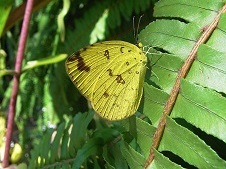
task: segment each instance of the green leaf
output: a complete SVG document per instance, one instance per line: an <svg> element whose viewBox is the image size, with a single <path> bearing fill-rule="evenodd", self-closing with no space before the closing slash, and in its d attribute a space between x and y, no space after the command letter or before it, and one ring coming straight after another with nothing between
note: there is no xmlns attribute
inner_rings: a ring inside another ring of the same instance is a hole
<svg viewBox="0 0 226 169"><path fill-rule="evenodd" d="M188 22L192 22L196 24L201 25L201 27L203 27L207 25L213 20L216 15L217 11L224 5L224 2L220 0L214 0L216 1L208 0L191 1L185 0L184 1L178 0L171 1L167 0L162 0L155 4L155 8L154 15L157 17L166 17L181 18Z"/></svg>
<svg viewBox="0 0 226 169"><path fill-rule="evenodd" d="M71 142L69 148L69 152L71 155L76 154L73 152L77 149L81 148L81 146L85 143L86 137L86 130L89 124L93 117L93 113L89 112L90 113L86 113L82 114L80 113L75 116L72 129L71 131L70 142Z"/></svg>
<svg viewBox="0 0 226 169"><path fill-rule="evenodd" d="M193 82L213 89L218 91L219 92L226 92L226 84L225 86L226 80L226 59L225 61L226 56L225 52L221 52L216 49L212 48L209 46L204 44L200 46L197 55L197 59L192 66L191 71L189 71L189 73L187 77L187 79Z"/></svg>
<svg viewBox="0 0 226 169"><path fill-rule="evenodd" d="M187 129L179 125L173 120L169 118L167 118L166 126L165 131L158 150L161 151L170 151L179 156L184 160L198 168L225 168L226 164L226 162L222 159L212 150L210 146L209 146L197 136L193 133Z"/></svg>
<svg viewBox="0 0 226 169"><path fill-rule="evenodd" d="M226 90L225 86L226 80L226 26L225 1L199 0L201 1L175 0L161 0L156 3L154 10L154 15L158 18L139 33L139 41L145 46L144 50L147 54L150 63L148 65L151 69L151 75L147 70L146 83L144 86L144 99L143 112L151 121L153 125L157 127L156 137L160 138L158 143L154 138L156 151L162 152L162 156L167 157L171 160L175 157L181 160L173 161L184 167L189 164L198 168L225 168L226 164L224 153L221 148L225 146L225 132L226 116L224 112L226 104L225 94ZM154 165L156 158L155 156L149 167ZM173 117L178 123L171 123ZM165 124L166 112L169 116ZM162 138L159 131L164 131Z"/></svg>
<svg viewBox="0 0 226 169"><path fill-rule="evenodd" d="M46 65L51 64L57 63L62 61L66 59L67 55L65 54L59 54L61 55L46 57L47 58L43 58L39 60L31 61L27 62L27 66L26 64L22 71L23 72L28 70L33 69L37 67Z"/></svg>
<svg viewBox="0 0 226 169"><path fill-rule="evenodd" d="M36 168L41 167L45 165L49 158L49 150L50 150L49 148L51 143L51 139L53 132L52 128L51 130L48 130L48 131L45 135L40 143L40 145L36 145L35 149L32 151L30 163L28 168L33 169L31 168ZM46 151L43 151L44 150Z"/></svg>
<svg viewBox="0 0 226 169"><path fill-rule="evenodd" d="M226 142L226 137L225 133L226 129L226 116L225 112L226 108L226 98L220 94L210 89L197 85L190 83L186 80L182 80L180 93L171 115L172 118L183 118L188 122L204 131L208 134L210 134Z"/></svg>
<svg viewBox="0 0 226 169"><path fill-rule="evenodd" d="M69 131L70 133L70 128L72 124L72 120L71 122L69 122L67 127L64 132L64 135L63 135L61 148L60 159L67 159L68 155L68 144L70 141L70 135Z"/></svg>
<svg viewBox="0 0 226 169"><path fill-rule="evenodd" d="M0 36L1 38L5 25L7 20L12 7L12 5L13 1L11 0L10 0L3 2L2 0L0 3L0 17L1 15L0 20Z"/></svg>
<svg viewBox="0 0 226 169"><path fill-rule="evenodd" d="M151 72L152 70L151 76L146 75L146 82L151 81L158 85L159 88L162 89L169 94L175 82L175 80L180 69L183 64L183 60L178 56L170 54L165 53L163 54L150 54L149 53L148 58L151 62L150 61ZM156 65L154 64L157 63Z"/></svg>
<svg viewBox="0 0 226 169"><path fill-rule="evenodd" d="M191 23L185 23L175 20L157 20L155 21L150 24L139 34L139 38L144 46L152 46L161 48L169 53L173 54L177 56L183 60L187 57L195 43L200 35L200 29L197 24Z"/></svg>
<svg viewBox="0 0 226 169"><path fill-rule="evenodd" d="M126 161L123 155L122 154L120 147L120 143L117 143L113 145L107 145L103 147L103 157L106 162L106 166L109 168L116 168L114 169L121 168L126 168L124 169L128 168L127 162Z"/></svg>
<svg viewBox="0 0 226 169"><path fill-rule="evenodd" d="M226 42L226 34L225 36L226 27L225 22L226 24L226 14L224 13L223 13L220 18L218 25L216 29L211 36L207 43L207 45L208 45L215 49L216 50L220 51L221 52L226 52L226 50L222 44L225 44Z"/></svg>
<svg viewBox="0 0 226 169"><path fill-rule="evenodd" d="M60 150L58 150L60 143L60 142L62 138L63 133L65 128L65 123L61 123L58 128L56 134L52 143L51 142L51 147L50 154L49 163L54 163L52 162L56 161L60 159L58 152Z"/></svg>
<svg viewBox="0 0 226 169"><path fill-rule="evenodd" d="M124 157L126 159L128 164L131 169L139 169L144 168L145 160L145 158L131 147L128 143L124 142L121 145L121 150Z"/></svg>
<svg viewBox="0 0 226 169"><path fill-rule="evenodd" d="M72 53L86 46L99 40L103 40L107 38L111 32L117 29L122 29L118 27L120 23L128 26L125 21L129 21L132 29L132 17L135 10L140 12L148 9L150 4L150 0L143 0L138 3L133 2L135 1L128 0L118 1L116 4L113 0L107 1L103 0L92 3L91 7L85 10L82 18L79 17L73 26L77 29L68 29L65 40L65 44L59 47L59 52L61 53L65 52L68 53ZM133 42L135 38L129 34L129 36L127 35ZM122 34L124 35L127 33L123 32ZM133 31L131 28L131 32Z"/></svg>
<svg viewBox="0 0 226 169"><path fill-rule="evenodd" d="M152 126L148 123L138 118L136 118L137 134L137 142L141 149L141 150L145 157L148 156L148 155L152 141L152 138L154 134L156 128Z"/></svg>
<svg viewBox="0 0 226 169"><path fill-rule="evenodd" d="M74 162L72 168L76 169L80 167L85 160L91 155L96 153L99 148L103 145L103 141L99 138L94 138L90 140L80 149L79 149Z"/></svg>
<svg viewBox="0 0 226 169"><path fill-rule="evenodd" d="M162 114L163 109L166 101L169 96L168 94L163 91L156 88L145 83L144 86L144 105L143 112L151 121L154 126L158 126L157 125Z"/></svg>
<svg viewBox="0 0 226 169"><path fill-rule="evenodd" d="M162 154L155 150L154 149L155 158L153 162L148 168L149 169L161 169L159 168L163 169L165 168L168 169L182 169L182 167L176 164L171 161L166 157Z"/></svg>

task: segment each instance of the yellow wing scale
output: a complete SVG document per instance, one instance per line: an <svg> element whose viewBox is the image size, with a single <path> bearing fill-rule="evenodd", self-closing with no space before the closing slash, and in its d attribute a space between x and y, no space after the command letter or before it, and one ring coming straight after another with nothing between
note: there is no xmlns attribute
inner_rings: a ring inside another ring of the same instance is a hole
<svg viewBox="0 0 226 169"><path fill-rule="evenodd" d="M143 91L143 85L146 68L147 59L141 49L134 45L123 41L107 41L94 44L75 53L66 60L66 69L69 76L72 81L82 94L89 100L90 100L95 111L104 118L111 120L119 120L130 116L135 113L139 106Z"/></svg>

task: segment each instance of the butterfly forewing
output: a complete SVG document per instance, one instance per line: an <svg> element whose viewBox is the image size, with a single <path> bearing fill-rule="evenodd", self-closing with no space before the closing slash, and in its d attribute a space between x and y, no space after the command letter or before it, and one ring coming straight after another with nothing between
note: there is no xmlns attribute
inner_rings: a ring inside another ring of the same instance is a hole
<svg viewBox="0 0 226 169"><path fill-rule="evenodd" d="M69 76L75 85L80 91L87 99L90 99L93 85L95 82L95 80L102 70L103 65L105 65L109 62L103 57L99 57L103 52L101 54L101 51L98 46L98 45L93 44L95 45L90 46L79 51L73 54L67 59L66 64L66 68L69 75Z"/></svg>
<svg viewBox="0 0 226 169"><path fill-rule="evenodd" d="M143 85L146 67L147 58L137 46L123 41L106 41L104 42L95 44L83 49L69 57L66 62L66 69L71 79L75 85L86 98L91 101L94 109L99 115L110 120L117 120L128 117L135 113L139 105L143 91Z"/></svg>

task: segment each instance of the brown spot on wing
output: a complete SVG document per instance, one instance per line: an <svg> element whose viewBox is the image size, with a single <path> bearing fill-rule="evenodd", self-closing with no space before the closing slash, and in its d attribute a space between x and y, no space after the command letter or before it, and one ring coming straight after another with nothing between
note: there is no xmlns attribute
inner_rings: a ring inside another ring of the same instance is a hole
<svg viewBox="0 0 226 169"><path fill-rule="evenodd" d="M77 60L78 63L77 64L78 70L83 71L89 72L90 71L90 67L87 65L86 64L84 61L84 59L80 56L80 52L79 51L77 52L72 54L67 60L69 62L73 62Z"/></svg>
<svg viewBox="0 0 226 169"><path fill-rule="evenodd" d="M121 47L120 50L121 53L124 53L123 50L124 47Z"/></svg>
<svg viewBox="0 0 226 169"><path fill-rule="evenodd" d="M109 51L107 50L105 50L104 55L104 57L105 55L107 59L110 59Z"/></svg>
<svg viewBox="0 0 226 169"><path fill-rule="evenodd" d="M109 94L105 91L103 95L105 98L109 97Z"/></svg>
<svg viewBox="0 0 226 169"><path fill-rule="evenodd" d="M74 62L76 60L76 56L81 54L78 52L77 53L73 53L72 55L68 57L67 61L70 62Z"/></svg>
<svg viewBox="0 0 226 169"><path fill-rule="evenodd" d="M107 71L109 72L109 76L117 76L116 79L117 83L125 84L125 80L123 79L121 75L113 75L113 73L112 69L108 69Z"/></svg>
<svg viewBox="0 0 226 169"><path fill-rule="evenodd" d="M110 69L106 70L109 72L109 76L113 76L112 70Z"/></svg>
<svg viewBox="0 0 226 169"><path fill-rule="evenodd" d="M125 84L125 80L123 79L121 75L115 75L118 77L116 79L117 83Z"/></svg>

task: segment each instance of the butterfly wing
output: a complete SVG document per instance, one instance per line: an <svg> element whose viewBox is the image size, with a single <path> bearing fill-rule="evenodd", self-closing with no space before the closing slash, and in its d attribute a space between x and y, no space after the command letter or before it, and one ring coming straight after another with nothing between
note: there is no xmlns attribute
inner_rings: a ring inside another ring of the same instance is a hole
<svg viewBox="0 0 226 169"><path fill-rule="evenodd" d="M66 68L69 75L74 84L87 99L90 100L95 111L101 116L110 120L117 120L128 117L135 113L138 108L143 92L143 85L146 67L147 58L137 46L123 41L107 41L94 44L75 53L66 60Z"/></svg>

